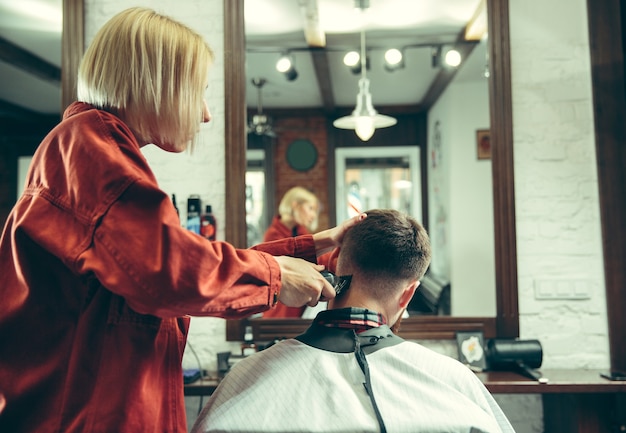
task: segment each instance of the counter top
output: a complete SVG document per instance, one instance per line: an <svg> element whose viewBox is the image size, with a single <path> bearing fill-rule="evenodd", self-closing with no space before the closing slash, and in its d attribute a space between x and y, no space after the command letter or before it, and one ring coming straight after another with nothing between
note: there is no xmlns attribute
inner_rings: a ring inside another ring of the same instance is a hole
<svg viewBox="0 0 626 433"><path fill-rule="evenodd" d="M491 393L545 394L556 393L621 393L626 392L626 381L611 381L599 376L606 371L598 370L558 369L539 369L544 377L548 379L548 383L541 383L514 372L504 371L495 371L476 373ZM219 384L220 378L215 374L210 374L209 376L185 386L185 396L191 396L210 395Z"/></svg>
<svg viewBox="0 0 626 433"><path fill-rule="evenodd" d="M619 393L626 392L626 381L611 381L600 376L606 370L558 369L539 369L543 376L548 379L548 383L541 383L514 372L502 371L495 371L476 373L491 393L537 393L541 394L556 393Z"/></svg>

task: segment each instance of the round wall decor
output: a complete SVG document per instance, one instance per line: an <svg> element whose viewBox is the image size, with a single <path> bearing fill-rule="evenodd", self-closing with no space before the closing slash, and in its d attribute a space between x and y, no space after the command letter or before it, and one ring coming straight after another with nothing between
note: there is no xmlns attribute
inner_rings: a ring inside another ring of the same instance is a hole
<svg viewBox="0 0 626 433"><path fill-rule="evenodd" d="M317 157L318 155L317 150L311 141L304 139L298 139L289 144L286 153L286 158L289 165L292 169L299 171L307 171L314 167L317 161Z"/></svg>

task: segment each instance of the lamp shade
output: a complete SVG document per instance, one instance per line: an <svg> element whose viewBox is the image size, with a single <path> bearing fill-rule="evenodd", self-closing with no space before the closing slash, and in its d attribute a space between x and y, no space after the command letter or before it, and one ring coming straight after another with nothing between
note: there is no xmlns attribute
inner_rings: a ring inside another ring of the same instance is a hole
<svg viewBox="0 0 626 433"><path fill-rule="evenodd" d="M395 125L398 121L394 118L389 116L379 114L373 107L371 95L369 91L369 79L362 77L359 81L359 92L357 96L356 106L351 115L342 117L333 122L334 126L341 129L354 129L357 135L362 141L366 141L370 139L377 128L382 128Z"/></svg>

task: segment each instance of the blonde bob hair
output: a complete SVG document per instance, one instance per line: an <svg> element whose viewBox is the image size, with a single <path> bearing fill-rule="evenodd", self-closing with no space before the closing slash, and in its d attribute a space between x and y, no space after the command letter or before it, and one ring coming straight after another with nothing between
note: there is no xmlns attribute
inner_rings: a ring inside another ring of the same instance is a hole
<svg viewBox="0 0 626 433"><path fill-rule="evenodd" d="M93 41L87 49L79 67L77 85L78 100L119 115L143 143L172 146L177 150L183 150L195 137L199 129L204 105L204 90L207 84L208 69L214 58L212 50L199 34L177 21L145 8L130 8L114 16L98 31Z"/></svg>
<svg viewBox="0 0 626 433"><path fill-rule="evenodd" d="M284 195L279 204L278 212L281 217L293 217L294 207L305 203L310 203L319 208L319 201L315 194L302 187L296 186L288 190ZM315 220L308 229L314 231L317 227L317 218Z"/></svg>

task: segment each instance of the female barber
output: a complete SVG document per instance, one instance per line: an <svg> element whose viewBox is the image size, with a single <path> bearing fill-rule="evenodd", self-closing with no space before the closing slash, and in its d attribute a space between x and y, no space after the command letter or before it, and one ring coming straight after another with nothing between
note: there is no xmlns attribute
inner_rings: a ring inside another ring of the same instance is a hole
<svg viewBox="0 0 626 433"><path fill-rule="evenodd" d="M77 101L68 107L61 122L45 138L34 155L24 192L9 215L0 241L0 388L7 402L0 419L0 432L186 432L181 361L191 315L236 318L269 309L279 301L289 306L315 305L321 297L332 298L335 290L320 276L316 256L339 245L344 233L357 219L325 232L260 245L254 250L241 250L223 242L211 242L180 227L177 214L167 194L161 190L140 148L151 143L168 152L184 152L197 133L199 122L208 122L211 117L203 97L213 53L202 37L184 25L149 9L133 8L119 13L102 27L87 50L79 68Z"/></svg>

